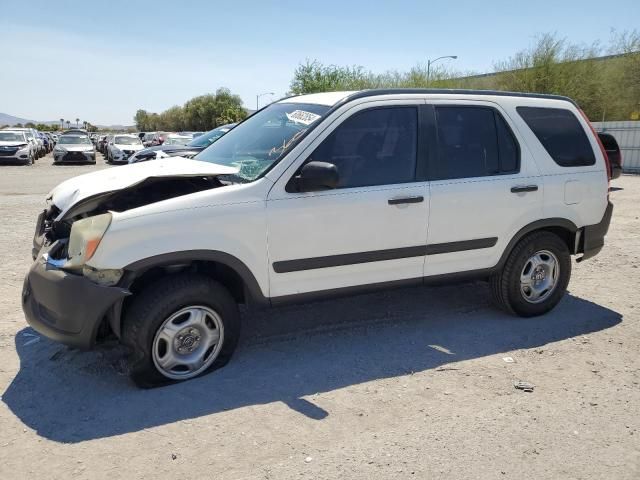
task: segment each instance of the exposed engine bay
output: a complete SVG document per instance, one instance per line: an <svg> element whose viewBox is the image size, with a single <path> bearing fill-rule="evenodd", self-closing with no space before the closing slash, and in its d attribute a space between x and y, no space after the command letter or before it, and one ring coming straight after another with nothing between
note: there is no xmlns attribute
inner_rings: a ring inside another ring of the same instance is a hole
<svg viewBox="0 0 640 480"><path fill-rule="evenodd" d="M86 198L69 208L62 218L58 218L62 212L54 203L41 213L36 226L33 254L34 259L41 248L52 244L57 241L64 245L70 234L72 224L77 220L97 215L111 211L122 212L165 200L219 187L226 185L216 176L177 176L173 177L150 177L140 182L120 190L103 192ZM50 254L56 257L64 254L64 249L58 249Z"/></svg>

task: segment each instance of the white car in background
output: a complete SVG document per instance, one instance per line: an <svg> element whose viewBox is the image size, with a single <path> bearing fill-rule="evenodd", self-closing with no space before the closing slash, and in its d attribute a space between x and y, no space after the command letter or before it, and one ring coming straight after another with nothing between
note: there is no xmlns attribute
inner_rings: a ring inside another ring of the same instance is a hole
<svg viewBox="0 0 640 480"><path fill-rule="evenodd" d="M32 148L33 157L34 161L44 155L44 146L42 141L37 134L36 130L32 128L24 128L12 127L5 130L7 130L24 132L29 143L31 144Z"/></svg>
<svg viewBox="0 0 640 480"><path fill-rule="evenodd" d="M96 163L96 154L95 147L87 135L79 134L64 134L59 137L57 144L53 150L54 160L54 164L71 163Z"/></svg>
<svg viewBox="0 0 640 480"><path fill-rule="evenodd" d="M106 158L107 163L120 163L124 164L128 163L129 157L144 148L143 143L137 135L125 134L115 134L108 144Z"/></svg>
<svg viewBox="0 0 640 480"><path fill-rule="evenodd" d="M33 164L35 157L35 148L29 141L25 132L23 131L1 130L0 133L0 162L20 162L29 165Z"/></svg>

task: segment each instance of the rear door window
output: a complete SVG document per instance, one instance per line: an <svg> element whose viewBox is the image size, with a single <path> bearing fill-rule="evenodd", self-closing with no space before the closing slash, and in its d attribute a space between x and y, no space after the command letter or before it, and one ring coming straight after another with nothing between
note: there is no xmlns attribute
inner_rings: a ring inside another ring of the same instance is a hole
<svg viewBox="0 0 640 480"><path fill-rule="evenodd" d="M438 143L436 164L431 176L435 180L479 177L515 173L519 172L519 149L516 139L503 118L495 109L488 107L462 106L435 106Z"/></svg>
<svg viewBox="0 0 640 480"><path fill-rule="evenodd" d="M568 167L589 166L595 164L595 156L588 138L582 126L574 114L570 110L558 108L528 107L517 107L517 111L533 132L551 157L559 166Z"/></svg>

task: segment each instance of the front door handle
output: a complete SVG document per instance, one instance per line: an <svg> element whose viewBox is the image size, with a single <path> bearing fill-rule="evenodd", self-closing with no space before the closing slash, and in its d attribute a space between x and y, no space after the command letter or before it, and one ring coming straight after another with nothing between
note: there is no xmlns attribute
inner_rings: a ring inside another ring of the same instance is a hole
<svg viewBox="0 0 640 480"><path fill-rule="evenodd" d="M538 186L536 185L529 185L525 186L515 186L511 188L511 192L514 193L518 193L533 192L538 190Z"/></svg>
<svg viewBox="0 0 640 480"><path fill-rule="evenodd" d="M404 197L392 198L388 200L388 204L391 205L407 204L414 203L419 203L424 201L424 197L422 196L412 196L408 197Z"/></svg>

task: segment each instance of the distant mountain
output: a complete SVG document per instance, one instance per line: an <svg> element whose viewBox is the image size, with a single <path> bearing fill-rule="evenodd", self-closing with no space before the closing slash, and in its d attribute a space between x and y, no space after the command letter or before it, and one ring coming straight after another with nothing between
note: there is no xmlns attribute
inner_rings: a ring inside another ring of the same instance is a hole
<svg viewBox="0 0 640 480"><path fill-rule="evenodd" d="M26 119L13 116L8 114L0 113L0 125L14 125L18 123L24 124L25 123L31 122L31 120Z"/></svg>
<svg viewBox="0 0 640 480"><path fill-rule="evenodd" d="M30 122L36 124L40 123L48 125L59 124L59 120L49 121L36 121L28 119L17 117L4 113L0 113L0 125L9 125L11 126L19 123L23 125Z"/></svg>

